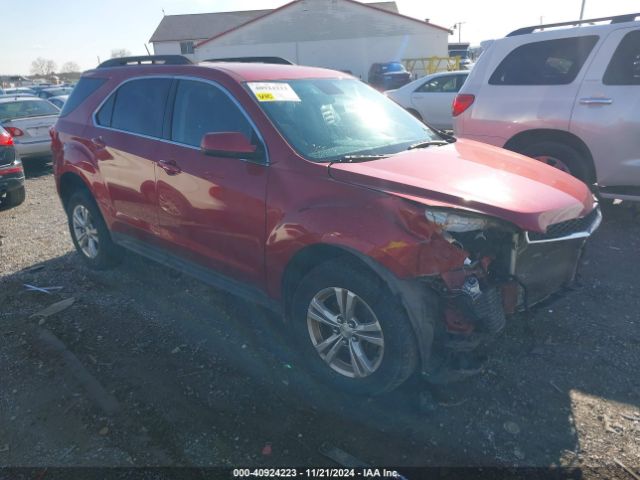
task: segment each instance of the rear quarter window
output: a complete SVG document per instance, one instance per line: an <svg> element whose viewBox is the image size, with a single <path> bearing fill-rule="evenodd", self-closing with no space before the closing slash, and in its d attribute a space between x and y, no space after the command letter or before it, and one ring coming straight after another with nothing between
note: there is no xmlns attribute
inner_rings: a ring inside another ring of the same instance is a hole
<svg viewBox="0 0 640 480"><path fill-rule="evenodd" d="M597 35L585 36L534 42L519 46L508 54L495 70L488 82L492 85L561 85L568 84L574 81L599 39Z"/></svg>
<svg viewBox="0 0 640 480"><path fill-rule="evenodd" d="M616 50L608 66L603 79L603 83L607 85L640 85L640 30L635 30L625 35Z"/></svg>
<svg viewBox="0 0 640 480"><path fill-rule="evenodd" d="M71 92L69 97L65 103L60 114L61 118L67 115L77 108L85 99L105 83L107 79L101 78L92 78L82 77ZM66 94L67 92L59 93L56 95Z"/></svg>

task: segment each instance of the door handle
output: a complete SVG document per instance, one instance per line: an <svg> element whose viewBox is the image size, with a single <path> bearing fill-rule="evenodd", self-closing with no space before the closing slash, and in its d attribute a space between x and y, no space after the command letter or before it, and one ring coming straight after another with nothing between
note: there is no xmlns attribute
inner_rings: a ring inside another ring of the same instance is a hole
<svg viewBox="0 0 640 480"><path fill-rule="evenodd" d="M610 98L596 97L590 97L588 98L582 98L579 100L580 104L587 105L611 105L614 101Z"/></svg>
<svg viewBox="0 0 640 480"><path fill-rule="evenodd" d="M171 161L161 160L158 162L158 166L164 170L167 174L172 176L181 173L182 171L175 161Z"/></svg>
<svg viewBox="0 0 640 480"><path fill-rule="evenodd" d="M91 139L91 141L93 145L96 149L102 149L106 148L106 143L103 138L102 136L98 136Z"/></svg>

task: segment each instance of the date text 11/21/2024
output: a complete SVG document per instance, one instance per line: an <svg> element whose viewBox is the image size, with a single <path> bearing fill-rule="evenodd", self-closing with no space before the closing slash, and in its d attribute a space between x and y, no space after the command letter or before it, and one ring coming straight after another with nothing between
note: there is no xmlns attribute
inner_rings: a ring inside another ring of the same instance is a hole
<svg viewBox="0 0 640 480"><path fill-rule="evenodd" d="M248 478L252 477L275 478L295 478L299 477L306 478L354 478L358 477L363 478L392 478L403 479L402 475L395 470L374 468L308 468L304 469L286 468L257 468L253 469L233 469L233 478Z"/></svg>

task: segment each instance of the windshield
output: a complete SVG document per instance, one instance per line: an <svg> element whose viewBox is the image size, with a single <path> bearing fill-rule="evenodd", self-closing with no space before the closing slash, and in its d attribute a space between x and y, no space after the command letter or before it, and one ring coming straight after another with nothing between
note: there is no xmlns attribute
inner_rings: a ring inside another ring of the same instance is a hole
<svg viewBox="0 0 640 480"><path fill-rule="evenodd" d="M51 115L55 115L59 113L59 111L54 105L49 102L40 100L29 100L27 101L23 101L0 103L0 119L7 120L39 116Z"/></svg>
<svg viewBox="0 0 640 480"><path fill-rule="evenodd" d="M469 54L468 50L452 50L450 51L449 52L449 57L453 57L457 56L462 58L463 59L467 59L469 58Z"/></svg>
<svg viewBox="0 0 640 480"><path fill-rule="evenodd" d="M382 71L386 73L387 72L401 72L405 71L405 70L404 66L400 63L390 63L388 64L383 64L381 67Z"/></svg>
<svg viewBox="0 0 640 480"><path fill-rule="evenodd" d="M406 150L411 144L440 139L438 135L395 103L358 80L350 79L305 79L276 82L247 83L249 88L257 98L260 105L281 133L302 156L313 161L333 161L348 155L366 155L391 154Z"/></svg>

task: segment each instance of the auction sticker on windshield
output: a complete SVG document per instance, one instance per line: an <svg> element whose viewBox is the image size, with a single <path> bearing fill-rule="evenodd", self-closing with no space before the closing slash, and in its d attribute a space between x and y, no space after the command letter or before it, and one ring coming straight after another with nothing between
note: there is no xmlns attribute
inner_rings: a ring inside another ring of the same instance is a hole
<svg viewBox="0 0 640 480"><path fill-rule="evenodd" d="M247 84L251 90L260 102L289 101L300 102L301 100L291 86L287 83L277 83L273 82L269 83L265 82L251 82Z"/></svg>

